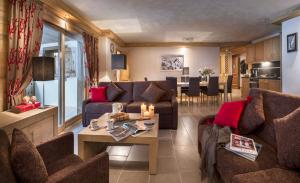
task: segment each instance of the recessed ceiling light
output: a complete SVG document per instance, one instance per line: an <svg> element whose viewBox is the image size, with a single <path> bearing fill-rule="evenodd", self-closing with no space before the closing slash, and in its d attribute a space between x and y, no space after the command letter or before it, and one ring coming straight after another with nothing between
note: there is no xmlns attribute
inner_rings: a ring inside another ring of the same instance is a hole
<svg viewBox="0 0 300 183"><path fill-rule="evenodd" d="M192 37L185 37L184 36L183 41L190 42L194 41L194 38Z"/></svg>

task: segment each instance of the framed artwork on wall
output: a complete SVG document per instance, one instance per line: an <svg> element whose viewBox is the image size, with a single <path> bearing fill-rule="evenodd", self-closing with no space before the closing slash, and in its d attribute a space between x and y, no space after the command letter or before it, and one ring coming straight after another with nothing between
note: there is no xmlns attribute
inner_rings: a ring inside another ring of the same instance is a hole
<svg viewBox="0 0 300 183"><path fill-rule="evenodd" d="M184 55L163 55L165 56L161 56L161 71L175 71L182 70L184 66Z"/></svg>
<svg viewBox="0 0 300 183"><path fill-rule="evenodd" d="M293 52L297 51L298 44L297 33L295 33L287 35L287 52Z"/></svg>

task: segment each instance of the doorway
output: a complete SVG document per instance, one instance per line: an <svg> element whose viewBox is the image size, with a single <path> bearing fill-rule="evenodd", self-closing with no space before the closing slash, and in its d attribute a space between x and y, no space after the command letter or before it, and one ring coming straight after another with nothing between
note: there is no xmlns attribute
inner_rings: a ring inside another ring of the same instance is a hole
<svg viewBox="0 0 300 183"><path fill-rule="evenodd" d="M234 89L240 89L240 55L233 55L232 58L232 73L233 77L232 86Z"/></svg>

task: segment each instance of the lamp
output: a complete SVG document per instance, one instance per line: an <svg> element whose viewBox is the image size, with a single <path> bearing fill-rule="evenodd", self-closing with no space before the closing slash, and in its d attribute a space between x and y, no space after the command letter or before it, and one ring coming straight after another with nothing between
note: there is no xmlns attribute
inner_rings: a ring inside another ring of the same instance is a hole
<svg viewBox="0 0 300 183"><path fill-rule="evenodd" d="M126 70L127 68L127 58L125 54L112 54L112 70L117 70L117 81L120 81L120 70Z"/></svg>
<svg viewBox="0 0 300 183"><path fill-rule="evenodd" d="M55 59L52 57L46 57L42 56L44 57L33 57L32 64L33 62L33 80L36 81L43 81L43 90L42 107L40 108L45 108L44 101L44 81L47 81L54 80L55 68Z"/></svg>

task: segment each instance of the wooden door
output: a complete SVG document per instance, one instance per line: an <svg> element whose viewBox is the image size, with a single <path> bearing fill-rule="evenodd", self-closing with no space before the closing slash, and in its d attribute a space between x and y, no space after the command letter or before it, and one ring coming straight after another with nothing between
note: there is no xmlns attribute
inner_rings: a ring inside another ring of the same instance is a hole
<svg viewBox="0 0 300 183"><path fill-rule="evenodd" d="M240 78L239 80L240 76L240 72L239 55L235 55L233 56L232 57L232 73L233 77L232 86L233 88L238 89L240 88Z"/></svg>

